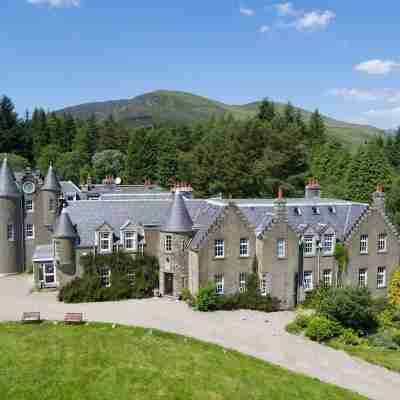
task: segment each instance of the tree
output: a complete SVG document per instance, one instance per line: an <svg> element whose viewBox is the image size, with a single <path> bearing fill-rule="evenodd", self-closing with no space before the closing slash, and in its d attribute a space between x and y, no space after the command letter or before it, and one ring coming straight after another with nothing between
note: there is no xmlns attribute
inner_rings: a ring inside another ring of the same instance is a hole
<svg viewBox="0 0 400 400"><path fill-rule="evenodd" d="M393 273L393 274L390 280L388 293L389 303L395 306L396 306L400 307L400 267L398 267Z"/></svg>
<svg viewBox="0 0 400 400"><path fill-rule="evenodd" d="M326 137L326 129L323 117L322 117L317 108L312 114L310 118L308 129L308 133L310 142L314 144L315 143L322 143L325 141Z"/></svg>
<svg viewBox="0 0 400 400"><path fill-rule="evenodd" d="M14 105L11 100L11 99L4 95L0 100L0 151L7 153L14 152L20 150L20 136L21 132L16 112L14 110Z"/></svg>
<svg viewBox="0 0 400 400"><path fill-rule="evenodd" d="M36 167L40 170L42 174L46 173L48 169L50 164L55 164L55 161L59 158L60 154L60 150L59 147L53 144L52 144L45 146L42 150L40 157L37 160Z"/></svg>
<svg viewBox="0 0 400 400"><path fill-rule="evenodd" d="M102 180L107 176L111 176L116 177L121 175L125 161L125 157L120 151L116 150L106 150L97 153L96 152L92 159L93 170L95 174L95 178L98 180Z"/></svg>
<svg viewBox="0 0 400 400"><path fill-rule="evenodd" d="M72 145L72 151L79 153L82 159L86 163L90 163L93 156L96 151L98 135L98 128L97 121L94 115L93 115L84 123L77 127L74 139Z"/></svg>
<svg viewBox="0 0 400 400"><path fill-rule="evenodd" d="M61 154L57 159L55 165L56 170L58 175L63 178L63 180L71 181L78 185L79 185L80 181L80 171L83 166L84 161L78 152L67 152Z"/></svg>
<svg viewBox="0 0 400 400"><path fill-rule="evenodd" d="M127 130L122 125L117 123L111 115L104 121L99 131L99 134L96 151L101 151L109 149L113 149L125 152L128 145L129 140L129 136Z"/></svg>
<svg viewBox="0 0 400 400"><path fill-rule="evenodd" d="M13 154L9 154L1 153L0 156L0 163L2 162L5 157L7 157L8 162L10 166L14 172L24 171L25 169L29 167L29 161L23 157Z"/></svg>
<svg viewBox="0 0 400 400"><path fill-rule="evenodd" d="M267 121L271 122L274 118L276 114L275 106L274 103L267 98L265 98L261 103L259 109L257 117L261 120L263 121Z"/></svg>
<svg viewBox="0 0 400 400"><path fill-rule="evenodd" d="M177 144L175 138L173 134L170 129L165 129L160 136L159 150L158 165L158 181L160 185L167 188L172 186L177 179L178 171L178 155Z"/></svg>

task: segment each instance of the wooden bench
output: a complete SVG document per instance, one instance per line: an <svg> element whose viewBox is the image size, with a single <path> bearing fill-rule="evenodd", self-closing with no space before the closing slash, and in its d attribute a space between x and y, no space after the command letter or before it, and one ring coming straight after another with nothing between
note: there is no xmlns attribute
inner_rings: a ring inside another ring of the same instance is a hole
<svg viewBox="0 0 400 400"><path fill-rule="evenodd" d="M65 323L70 324L79 324L83 323L83 314L81 313L65 313L64 320Z"/></svg>
<svg viewBox="0 0 400 400"><path fill-rule="evenodd" d="M21 321L23 322L21 323L36 323L41 322L40 313L41 312L23 312Z"/></svg>

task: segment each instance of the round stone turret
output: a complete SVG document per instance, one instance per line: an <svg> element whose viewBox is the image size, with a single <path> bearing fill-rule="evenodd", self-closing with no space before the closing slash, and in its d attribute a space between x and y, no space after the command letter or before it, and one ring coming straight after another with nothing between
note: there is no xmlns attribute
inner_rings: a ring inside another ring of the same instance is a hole
<svg viewBox="0 0 400 400"><path fill-rule="evenodd" d="M193 229L193 222L187 209L185 202L181 193L177 191L174 196L174 200L169 213L166 223L162 226L162 231L168 233L179 233L177 234L191 233Z"/></svg>
<svg viewBox="0 0 400 400"><path fill-rule="evenodd" d="M48 227L55 225L59 203L59 199L61 192L61 186L52 165L50 165L43 185L41 188L42 205L43 209L42 211L43 215L43 225Z"/></svg>
<svg viewBox="0 0 400 400"><path fill-rule="evenodd" d="M0 173L0 275L5 274L22 272L23 268L23 248L22 227L23 223L22 208L22 195L15 181L13 172L8 165L7 157L2 162Z"/></svg>

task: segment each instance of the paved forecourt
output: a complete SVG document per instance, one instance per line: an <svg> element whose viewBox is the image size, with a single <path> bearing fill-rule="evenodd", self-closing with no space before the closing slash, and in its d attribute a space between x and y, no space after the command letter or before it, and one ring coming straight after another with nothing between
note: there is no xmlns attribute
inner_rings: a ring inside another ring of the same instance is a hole
<svg viewBox="0 0 400 400"><path fill-rule="evenodd" d="M153 328L185 335L231 348L281 366L354 391L376 400L397 400L400 395L400 374L395 373L352 357L347 354L287 333L283 327L294 318L294 312L281 312L268 314L252 311L239 311L206 313L194 312L184 303L166 299L128 300L130 301L83 304L65 304L57 302L56 293L31 293L32 281L31 275L0 277L0 321L19 321L23 312L40 312L43 319L62 320L65 312L82 312L86 320L116 323Z"/></svg>

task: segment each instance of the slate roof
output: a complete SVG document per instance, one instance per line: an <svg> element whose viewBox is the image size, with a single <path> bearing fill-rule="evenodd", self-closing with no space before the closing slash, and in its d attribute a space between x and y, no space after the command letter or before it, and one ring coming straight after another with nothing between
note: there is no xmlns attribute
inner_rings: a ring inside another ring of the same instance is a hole
<svg viewBox="0 0 400 400"><path fill-rule="evenodd" d="M73 239L77 238L77 233L72 223L68 213L66 209L64 208L61 213L57 221L53 235L54 238L61 239Z"/></svg>
<svg viewBox="0 0 400 400"><path fill-rule="evenodd" d="M46 191L61 192L61 186L56 174L52 166L53 165L50 165L42 187L41 188L42 191Z"/></svg>
<svg viewBox="0 0 400 400"><path fill-rule="evenodd" d="M65 195L68 194L76 194L80 195L81 193L81 192L80 188L71 181L60 181L61 189L61 190Z"/></svg>
<svg viewBox="0 0 400 400"><path fill-rule="evenodd" d="M112 228L118 237L121 227L129 220L134 224L148 226L161 227L165 225L169 216L172 203L172 196L166 198L137 198L126 200L100 200L96 201L84 200L70 203L67 209L73 224L76 224L81 241L81 247L89 247L94 245L96 229L106 221ZM356 203L332 199L287 199L288 215L288 222L299 235L305 227L311 226L317 227L330 226L335 229L338 239L342 240L368 208L368 204ZM200 199L182 199L193 223L193 230L196 232L191 243L191 247L196 249L207 236L210 228L231 201L235 203L250 224L255 227L255 234L259 236L273 221L274 199L240 199L236 200ZM295 214L295 208L300 208L301 215ZM313 207L318 209L319 214L314 214Z"/></svg>
<svg viewBox="0 0 400 400"><path fill-rule="evenodd" d="M52 245L51 244L49 245L39 245L35 247L35 250L32 259L32 261L36 262L51 261L54 259L54 250Z"/></svg>
<svg viewBox="0 0 400 400"><path fill-rule="evenodd" d="M7 158L4 158L1 166L0 173L0 197L7 198L18 198L22 195L15 181L14 175L11 169L8 164Z"/></svg>
<svg viewBox="0 0 400 400"><path fill-rule="evenodd" d="M193 227L193 222L188 210L187 210L183 196L178 192L174 195L174 199L169 211L168 216L165 222L162 226L162 232L179 233L187 233L192 231Z"/></svg>

